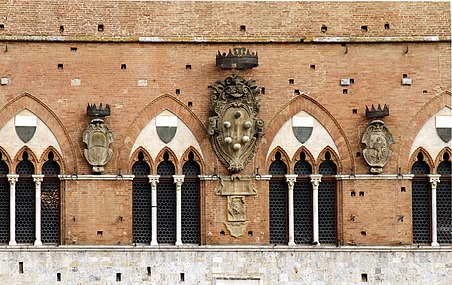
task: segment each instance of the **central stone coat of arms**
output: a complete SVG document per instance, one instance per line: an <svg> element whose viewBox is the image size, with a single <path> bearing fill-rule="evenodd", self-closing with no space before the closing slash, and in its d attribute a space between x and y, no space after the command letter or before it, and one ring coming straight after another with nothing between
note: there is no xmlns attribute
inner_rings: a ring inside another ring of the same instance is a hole
<svg viewBox="0 0 452 285"><path fill-rule="evenodd" d="M212 88L214 93L211 98L211 110L215 115L209 118L208 134L211 136L211 142L213 149L221 162L226 166L228 170L235 173L241 171L254 155L256 151L261 138L264 134L264 124L263 120L256 118L259 111L259 104L258 100L255 96L260 93L260 88L256 84L255 80L246 80L237 75L232 75L221 81L217 81Z"/></svg>

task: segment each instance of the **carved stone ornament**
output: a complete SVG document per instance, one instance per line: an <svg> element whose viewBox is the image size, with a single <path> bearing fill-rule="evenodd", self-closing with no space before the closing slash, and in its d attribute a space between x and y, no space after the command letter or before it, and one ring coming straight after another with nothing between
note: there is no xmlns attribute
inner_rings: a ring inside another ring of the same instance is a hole
<svg viewBox="0 0 452 285"><path fill-rule="evenodd" d="M216 188L215 195L256 195L257 193L256 187L252 180L255 176L249 176L237 175L236 174L229 176L222 176L219 183L218 187Z"/></svg>
<svg viewBox="0 0 452 285"><path fill-rule="evenodd" d="M100 173L104 171L104 166L110 159L112 155L112 151L108 146L114 141L114 136L112 132L108 128L108 127L101 118L97 118L92 120L88 126L83 134L83 141L86 145L84 152L85 157L88 162L92 167L93 173Z"/></svg>
<svg viewBox="0 0 452 285"><path fill-rule="evenodd" d="M208 134L210 135L212 147L220 161L232 172L240 172L252 158L256 151L261 138L264 134L264 124L263 120L256 118L259 111L259 104L258 100L255 96L260 92L260 88L256 85L255 80L246 80L237 75L232 75L221 81L217 81L212 88L214 94L211 97L211 110L214 115L209 118Z"/></svg>
<svg viewBox="0 0 452 285"><path fill-rule="evenodd" d="M236 238L243 236L249 223L249 221L244 221L246 222L224 222L231 235L232 236Z"/></svg>
<svg viewBox="0 0 452 285"><path fill-rule="evenodd" d="M369 172L377 174L381 173L384 166L389 160L391 153L390 149L390 145L394 142L392 135L381 120L373 120L369 125L363 135L361 142L367 145L363 152L363 155L366 161L371 168Z"/></svg>

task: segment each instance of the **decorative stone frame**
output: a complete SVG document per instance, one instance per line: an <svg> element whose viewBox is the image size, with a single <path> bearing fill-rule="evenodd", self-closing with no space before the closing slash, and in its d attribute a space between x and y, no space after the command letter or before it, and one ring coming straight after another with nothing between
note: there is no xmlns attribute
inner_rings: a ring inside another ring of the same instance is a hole
<svg viewBox="0 0 452 285"><path fill-rule="evenodd" d="M38 160L36 156L32 150L27 146L23 146L16 154L16 155L14 158L12 166L12 170L13 168L15 172L9 171L15 174L18 163L23 160L22 157L24 152L27 152L29 157L28 161L29 160L33 164L34 168L34 174L37 174L38 172Z"/></svg>
<svg viewBox="0 0 452 285"><path fill-rule="evenodd" d="M433 159L432 158L428 152L422 147L419 147L413 152L410 158L409 163L410 168L409 173L411 173L411 171L413 164L417 161L418 161L417 157L419 153L422 153L424 158L424 163L425 161L428 165L430 170L430 173L433 173L433 169L437 170L436 169Z"/></svg>
<svg viewBox="0 0 452 285"><path fill-rule="evenodd" d="M158 165L163 161L164 161L164 156L165 152L168 152L169 157L168 160L172 162L175 168L175 175L181 174L181 168L179 167L179 163L177 157L173 151L168 147L164 147L158 154L154 162L155 168L154 167L155 171L153 172L157 172Z"/></svg>
<svg viewBox="0 0 452 285"><path fill-rule="evenodd" d="M287 173L285 174L292 174L293 172L293 167L291 167L291 161L289 157L285 151L280 146L276 146L270 153L267 160L266 165L265 171L268 172L269 170L269 168L272 162L276 160L275 156L278 151L281 155L281 161L283 161L286 165L287 169Z"/></svg>
<svg viewBox="0 0 452 285"><path fill-rule="evenodd" d="M7 153L5 149L3 149L0 145L0 150L1 158L0 160L4 161L7 164L10 174L13 168L13 163L11 158L8 153ZM15 167L14 168L15 170Z"/></svg>
<svg viewBox="0 0 452 285"><path fill-rule="evenodd" d="M315 170L313 167L313 174L319 174L319 168L321 163L326 160L325 156L327 152L329 152L331 156L331 158L330 160L334 162L336 164L337 170L337 174L342 173L342 165L338 156L334 150L329 146L328 146L324 148L319 154L316 161L316 166Z"/></svg>
<svg viewBox="0 0 452 285"><path fill-rule="evenodd" d="M49 146L42 154L38 162L38 172L36 173L42 173L42 168L44 164L44 163L48 161L48 156L50 152L53 152L54 156L54 160L60 167L60 172L61 174L65 173L65 168L64 161L62 157L58 151L52 146Z"/></svg>
<svg viewBox="0 0 452 285"><path fill-rule="evenodd" d="M152 157L151 156L147 151L147 150L140 146L141 147L136 148L136 150L132 153L131 158L129 161L128 173L132 174L132 170L133 166L138 160L138 156L140 152L142 152L144 157L143 160L149 165L150 169L150 173L152 174L154 169L156 169L153 163Z"/></svg>
<svg viewBox="0 0 452 285"><path fill-rule="evenodd" d="M186 149L182 155L181 160L180 158L179 163L178 170L179 168L181 172L183 171L183 167L186 162L190 160L189 159L188 157L190 152L193 152L194 156L194 161L197 162L200 167L200 170L201 174L206 173L205 170L205 165L203 160L199 152L193 147L188 147L190 148Z"/></svg>
<svg viewBox="0 0 452 285"><path fill-rule="evenodd" d="M450 147L445 147L439 152L436 158L434 163L434 167L432 171L433 174L437 174L437 169L440 163L444 161L443 157L445 153L448 153L449 155L449 159L452 159L452 151Z"/></svg>
<svg viewBox="0 0 452 285"><path fill-rule="evenodd" d="M292 159L290 169L292 170L293 168L293 171L290 171L290 172L295 174L295 166L297 162L301 160L300 157L301 153L304 152L306 156L306 161L311 165L313 173L317 167L316 161L311 152L304 146L302 146L296 151Z"/></svg>

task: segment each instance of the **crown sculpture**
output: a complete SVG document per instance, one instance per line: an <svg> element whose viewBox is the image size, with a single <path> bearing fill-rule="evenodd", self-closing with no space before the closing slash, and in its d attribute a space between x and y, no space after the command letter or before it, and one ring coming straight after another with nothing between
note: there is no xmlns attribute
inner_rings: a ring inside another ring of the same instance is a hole
<svg viewBox="0 0 452 285"><path fill-rule="evenodd" d="M378 174L383 172L383 168L389 160L391 153L390 146L394 141L392 135L384 124L384 121L378 119L389 115L389 107L385 104L383 110L379 104L376 110L373 104L370 110L366 105L366 117L374 120L370 122L363 135L361 142L367 145L363 152L364 158L370 167L370 172L374 174Z"/></svg>
<svg viewBox="0 0 452 285"><path fill-rule="evenodd" d="M221 53L219 50L216 59L216 66L221 68L228 69L250 69L258 66L258 59L257 52L251 52L245 48L237 48L229 49L229 53Z"/></svg>
<svg viewBox="0 0 452 285"><path fill-rule="evenodd" d="M114 135L108 128L108 127L104 122L103 117L110 116L110 107L107 103L104 108L101 103L97 108L95 104L92 105L88 104L87 109L87 113L90 117L94 117L88 125L83 135L83 141L86 145L84 151L84 155L89 164L92 166L93 173L102 173L104 170L104 165L111 159L113 151L108 147L114 141Z"/></svg>

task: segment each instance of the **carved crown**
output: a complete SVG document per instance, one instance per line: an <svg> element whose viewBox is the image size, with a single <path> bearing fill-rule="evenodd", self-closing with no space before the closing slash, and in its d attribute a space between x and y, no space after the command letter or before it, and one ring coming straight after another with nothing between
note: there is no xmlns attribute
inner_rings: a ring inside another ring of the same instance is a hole
<svg viewBox="0 0 452 285"><path fill-rule="evenodd" d="M376 110L373 104L372 105L370 111L367 105L366 108L366 117L374 119L375 118L381 118L389 115L389 107L385 104L383 109L382 109L380 104L379 103L377 108Z"/></svg>
<svg viewBox="0 0 452 285"><path fill-rule="evenodd" d="M103 108L102 103L98 106L100 107L96 107L96 104L90 105L88 102L87 110L87 114L90 116L101 117L110 116L110 108L109 104L106 104L105 108L104 106Z"/></svg>
<svg viewBox="0 0 452 285"><path fill-rule="evenodd" d="M221 68L228 69L234 69L232 68L241 69L250 69L258 66L258 57L257 52L251 52L242 46L241 48L237 48L229 49L229 53L221 53L219 50L216 59L216 66Z"/></svg>

